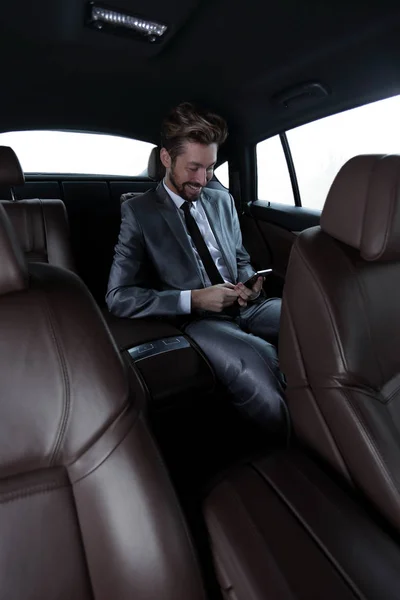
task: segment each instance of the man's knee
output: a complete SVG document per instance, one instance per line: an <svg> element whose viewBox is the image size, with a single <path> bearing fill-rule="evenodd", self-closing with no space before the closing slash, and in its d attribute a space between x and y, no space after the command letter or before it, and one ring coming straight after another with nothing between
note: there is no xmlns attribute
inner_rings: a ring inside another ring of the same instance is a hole
<svg viewBox="0 0 400 600"><path fill-rule="evenodd" d="M270 299L264 300L259 304L251 308L247 315L244 315L244 328L249 332L262 338L277 347L278 345L282 300L279 298L272 298Z"/></svg>
<svg viewBox="0 0 400 600"><path fill-rule="evenodd" d="M261 381L269 380L272 376L279 377L279 363L276 349L273 345L260 338L246 333L231 324L219 324L213 327L213 323L205 322L198 322L188 326L186 332L203 350L214 367L218 377L224 381L227 385L231 385L237 378L251 379L253 371L257 373Z"/></svg>

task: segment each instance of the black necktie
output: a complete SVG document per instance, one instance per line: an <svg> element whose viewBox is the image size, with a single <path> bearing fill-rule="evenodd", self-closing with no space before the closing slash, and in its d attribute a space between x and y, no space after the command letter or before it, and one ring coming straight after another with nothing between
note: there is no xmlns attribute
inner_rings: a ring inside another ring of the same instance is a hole
<svg viewBox="0 0 400 600"><path fill-rule="evenodd" d="M181 207L184 213L187 229L192 239L212 285L224 283L224 280L214 262L196 222L190 211L191 206L191 202L185 201Z"/></svg>
<svg viewBox="0 0 400 600"><path fill-rule="evenodd" d="M212 285L224 283L224 280L214 262L196 222L190 211L191 206L191 202L185 201L181 207L184 213L187 229L192 239ZM234 318L238 316L240 312L240 308L237 302L231 306L224 309L224 313Z"/></svg>

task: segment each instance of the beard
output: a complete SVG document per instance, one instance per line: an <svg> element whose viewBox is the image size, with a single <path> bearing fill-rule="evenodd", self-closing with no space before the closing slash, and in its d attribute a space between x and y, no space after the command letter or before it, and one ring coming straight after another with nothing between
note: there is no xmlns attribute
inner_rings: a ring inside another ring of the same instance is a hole
<svg viewBox="0 0 400 600"><path fill-rule="evenodd" d="M170 181L173 185L177 191L179 196L185 200L190 202L198 200L202 191L203 187L197 184L194 184L190 182L185 182L180 185L178 185L175 178L173 169L171 169L169 176Z"/></svg>

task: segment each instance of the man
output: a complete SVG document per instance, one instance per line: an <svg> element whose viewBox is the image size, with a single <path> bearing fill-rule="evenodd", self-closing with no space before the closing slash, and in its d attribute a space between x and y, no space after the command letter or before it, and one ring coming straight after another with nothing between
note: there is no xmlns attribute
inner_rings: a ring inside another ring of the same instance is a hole
<svg viewBox="0 0 400 600"><path fill-rule="evenodd" d="M233 200L230 193L205 187L212 177L219 147L227 137L226 123L221 117L197 109L189 103L182 103L163 122L161 160L167 173L158 188L123 203L121 228L110 275L106 299L110 311L116 316L133 318L150 317L184 317L186 333L199 345L214 367L217 376L228 388L238 409L272 432L284 432L288 424L276 349L280 315L280 299L266 299L262 291L263 279L259 277L252 289L247 289L242 283L255 273L243 244L239 223Z"/></svg>

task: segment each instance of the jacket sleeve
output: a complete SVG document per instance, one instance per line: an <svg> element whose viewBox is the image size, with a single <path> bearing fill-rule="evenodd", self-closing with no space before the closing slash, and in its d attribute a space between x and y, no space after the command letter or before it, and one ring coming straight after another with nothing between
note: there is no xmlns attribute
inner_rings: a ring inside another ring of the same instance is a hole
<svg viewBox="0 0 400 600"><path fill-rule="evenodd" d="M154 269L147 254L143 233L130 202L124 202L121 208L122 217L120 231L109 278L106 300L108 308L112 314L119 317L138 318L157 316L173 317L177 315L178 305L180 294L180 290L167 290L161 291L153 288L156 278L152 277Z"/></svg>
<svg viewBox="0 0 400 600"><path fill-rule="evenodd" d="M243 282L253 275L256 271L250 262L250 257L243 245L240 225L237 212L234 201L230 194L232 217L232 226L236 250L236 255L238 274L238 281Z"/></svg>

